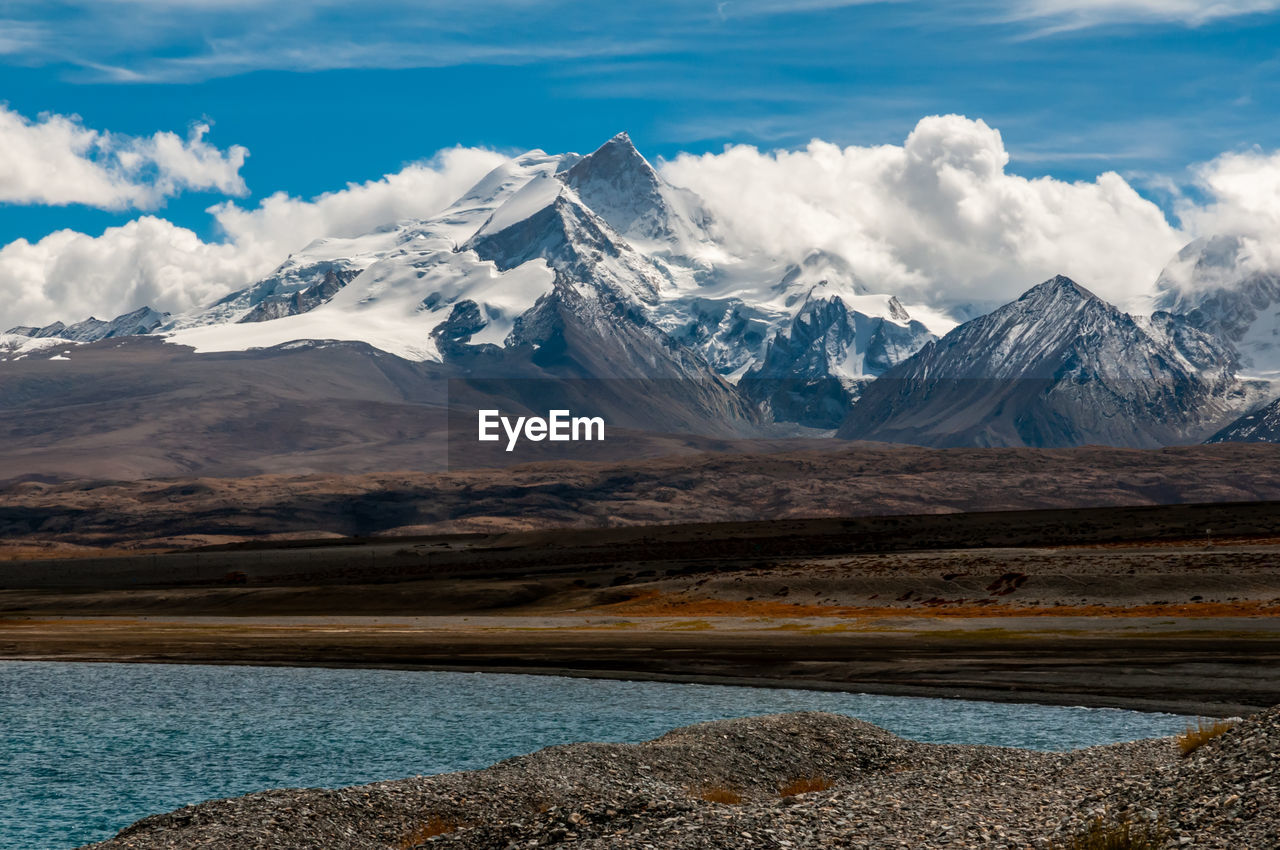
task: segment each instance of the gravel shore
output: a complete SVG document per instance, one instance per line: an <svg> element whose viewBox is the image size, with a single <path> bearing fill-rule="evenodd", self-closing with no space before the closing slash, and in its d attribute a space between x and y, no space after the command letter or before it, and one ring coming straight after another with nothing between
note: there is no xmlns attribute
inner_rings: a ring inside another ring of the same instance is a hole
<svg viewBox="0 0 1280 850"><path fill-rule="evenodd" d="M581 744L553 747L478 771L384 782L338 790L276 790L205 803L141 820L94 850L336 850L501 849L557 845L624 850L678 850L698 848L1064 848L1095 823L1134 823L1157 834L1158 847L1274 849L1280 845L1280 717L1279 707L1252 716L1184 758L1174 739L1147 740L1064 753L1045 753L997 747L924 744L903 739L870 724L834 714L798 713L713 722L679 729L642 745ZM784 796L783 789L797 781L816 790Z"/></svg>

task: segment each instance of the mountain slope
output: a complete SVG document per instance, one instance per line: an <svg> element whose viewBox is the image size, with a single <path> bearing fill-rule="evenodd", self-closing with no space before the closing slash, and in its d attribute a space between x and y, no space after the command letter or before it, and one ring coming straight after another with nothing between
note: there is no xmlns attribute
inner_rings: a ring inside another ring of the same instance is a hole
<svg viewBox="0 0 1280 850"><path fill-rule="evenodd" d="M1162 317L1155 332L1061 275L1031 289L1018 300L963 325L890 370L868 388L839 429L839 437L940 446L1066 446L1090 444L1147 447L1199 441L1235 415L1248 399L1232 371L1231 354L1200 331L1178 325L1176 317ZM1194 363L1174 342L1198 356Z"/></svg>
<svg viewBox="0 0 1280 850"><path fill-rule="evenodd" d="M469 379L458 366L407 360L358 342L297 342L263 350L198 353L149 335L68 347L66 341L30 351L22 359L0 362L0 482L21 477L125 480L193 475L225 477L283 473L298 475L400 470L422 472L546 461L612 460L670 454L691 447L717 448L719 438L695 436L707 430L703 407L676 404L666 386L627 380L579 381L554 378L534 364L509 362L502 380ZM587 443L524 442L509 454L501 444L475 443L477 408L500 408L510 416L543 415L558 405L607 417L606 441ZM396 504L373 499L367 509L395 512Z"/></svg>
<svg viewBox="0 0 1280 850"><path fill-rule="evenodd" d="M0 462L0 480L29 474L125 479L190 474L247 475L269 472L330 472L388 468L440 469L444 467L446 381L424 364L410 363L358 343L296 345L279 349L198 355L150 336L82 345L55 359L31 355L0 370L0 439L6 448Z"/></svg>

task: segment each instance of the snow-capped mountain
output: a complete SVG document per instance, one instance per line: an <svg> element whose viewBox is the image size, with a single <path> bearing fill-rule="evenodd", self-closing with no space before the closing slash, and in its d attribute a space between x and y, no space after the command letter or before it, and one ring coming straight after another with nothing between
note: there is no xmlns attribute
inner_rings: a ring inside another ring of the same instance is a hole
<svg viewBox="0 0 1280 850"><path fill-rule="evenodd" d="M614 193L631 205L622 217L612 206L605 211L626 227L689 236L693 230L673 204L686 200L668 187L652 188L656 174L622 135L588 157L531 152L498 168L442 213L425 220L401 222L358 237L314 242L265 280L206 309L177 319L167 328L169 341L204 351L228 351L275 346L301 340L358 340L407 359L448 365L469 378L508 381L505 393L515 398L545 390L544 378L594 380L599 403L627 413L621 419L652 428L666 420L675 431L697 426L720 434L754 429L760 417L696 350L678 343L654 323L655 307L670 288L670 268L641 252L580 198L572 183L599 196L607 175L624 188L637 183L654 190L638 199ZM637 420L638 412L651 409L654 414Z"/></svg>
<svg viewBox="0 0 1280 850"><path fill-rule="evenodd" d="M1240 237L1223 235L1195 240L1186 246L1162 272L1157 282L1156 308L1184 316L1189 323L1229 343L1238 352L1242 374L1268 380L1280 380L1280 274L1268 270L1253 257L1250 242Z"/></svg>
<svg viewBox="0 0 1280 850"><path fill-rule="evenodd" d="M1138 321L1061 275L1036 286L1014 302L964 324L887 372L868 387L839 430L840 437L946 446L1067 446L1094 443L1138 447L1198 442L1239 414L1252 398L1233 374L1233 351L1169 313Z"/></svg>
<svg viewBox="0 0 1280 850"><path fill-rule="evenodd" d="M714 221L694 194L668 184L621 133L587 156L530 152L499 167L443 212L425 220L398 222L361 236L319 240L291 257L269 277L210 306L173 319L161 330L169 341L204 351L248 350L306 339L358 340L410 360L460 364L494 376L531 352L575 377L620 377L700 382L761 409L765 418L831 429L867 382L955 323L923 305L902 306L894 296L869 293L842 259L816 250L797 264L765 256L732 256L717 243ZM821 402L793 398L792 388L816 387ZM747 376L743 394L731 389Z"/></svg>
<svg viewBox="0 0 1280 850"><path fill-rule="evenodd" d="M532 307L537 298L551 289L552 274L545 264L535 263L504 273L472 252L458 250L461 244L474 236L499 209L534 182L549 176L575 158L553 157L536 150L498 167L448 208L428 220L395 222L356 237L319 239L292 256L267 278L214 304L177 317L162 329L171 342L192 346L198 351L227 351L263 348L303 339L356 340L411 360L442 362L432 334L459 302L471 300L485 309L485 332L474 342L501 345L516 316Z"/></svg>
<svg viewBox="0 0 1280 850"><path fill-rule="evenodd" d="M60 346L131 334L148 334L201 354L269 351L357 343L412 363L403 387L422 380L486 381L483 390L460 389L457 398L506 397L535 410L553 402L607 408L629 427L733 435L839 429L841 436L942 445L1074 445L1085 441L1140 446L1196 441L1264 399L1260 390L1235 374L1280 376L1280 280L1259 272L1241 278L1247 243L1236 238L1190 244L1160 277L1160 310L1146 317L1124 314L1064 277L1053 278L1000 309L959 326L946 311L870 290L843 257L817 249L798 259L772 256L760 249L732 249L698 196L666 182L622 132L587 156L530 151L495 169L443 211L425 219L393 222L368 233L315 240L257 283L183 315L167 317L145 308L112 321L15 329L0 339L5 358L71 356Z"/></svg>

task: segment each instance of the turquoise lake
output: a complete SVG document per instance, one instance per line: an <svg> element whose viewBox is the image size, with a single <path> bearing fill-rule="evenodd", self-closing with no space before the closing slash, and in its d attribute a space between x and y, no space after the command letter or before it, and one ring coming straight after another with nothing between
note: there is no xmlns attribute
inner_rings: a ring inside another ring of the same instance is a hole
<svg viewBox="0 0 1280 850"><path fill-rule="evenodd" d="M579 741L634 742L653 738L674 727L711 719L801 710L821 710L857 716L908 738L938 743L978 743L1056 750L1173 734L1185 728L1188 717L1127 711L735 687L573 679L535 676L404 671L22 662L0 662L0 848L7 850L61 850L108 838L138 818L197 802L274 787L330 787L479 767L549 745Z"/></svg>

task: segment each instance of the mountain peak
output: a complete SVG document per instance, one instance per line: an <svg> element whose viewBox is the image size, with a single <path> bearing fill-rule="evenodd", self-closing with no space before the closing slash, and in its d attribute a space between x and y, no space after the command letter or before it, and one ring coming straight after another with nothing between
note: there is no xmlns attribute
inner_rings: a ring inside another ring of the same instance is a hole
<svg viewBox="0 0 1280 850"><path fill-rule="evenodd" d="M659 183L659 178L652 167L636 148L627 132L623 131L580 160L564 173L564 181L582 195L585 186L588 194L595 183L604 182L611 184L615 189L648 192L655 190Z"/></svg>
<svg viewBox="0 0 1280 850"><path fill-rule="evenodd" d="M1054 300L1089 301L1100 300L1095 294L1080 285L1070 278L1063 275L1057 275L1052 278L1027 290L1017 301L1024 302L1042 302L1048 300Z"/></svg>
<svg viewBox="0 0 1280 850"><path fill-rule="evenodd" d="M654 237L668 216L661 178L634 146L628 134L624 132L615 136L590 154L584 157L560 177L564 183L574 190L585 204L618 232L630 236Z"/></svg>
<svg viewBox="0 0 1280 850"><path fill-rule="evenodd" d="M1060 274L1028 290L1021 298L966 323L887 371L867 388L840 428L839 435L855 439L900 441L932 446L999 445L1043 447L1100 444L1148 447L1200 440L1220 426L1224 411L1236 410L1238 390L1227 351L1182 328L1167 330L1151 321L1138 322L1067 277Z"/></svg>
<svg viewBox="0 0 1280 850"><path fill-rule="evenodd" d="M636 149L628 131L623 130L612 137L597 149L596 153L609 148L615 148L632 152L634 155L643 159Z"/></svg>
<svg viewBox="0 0 1280 850"><path fill-rule="evenodd" d="M573 190L583 202L615 231L630 239L664 242L674 245L687 245L703 240L708 217L699 199L690 191L670 186L635 147L628 133L624 130L560 175L560 179Z"/></svg>

